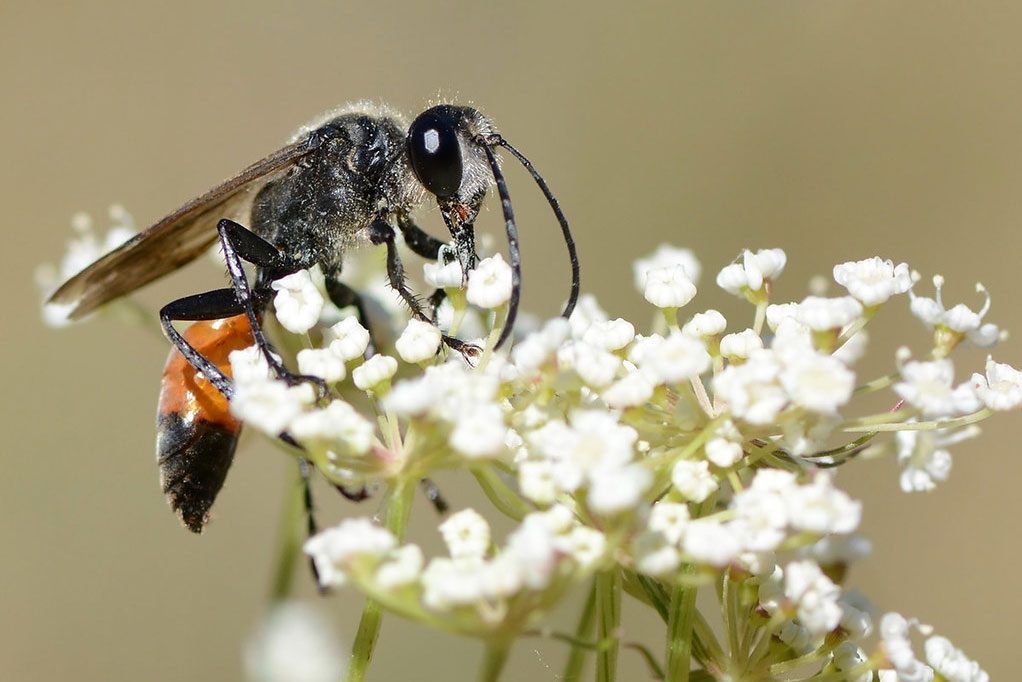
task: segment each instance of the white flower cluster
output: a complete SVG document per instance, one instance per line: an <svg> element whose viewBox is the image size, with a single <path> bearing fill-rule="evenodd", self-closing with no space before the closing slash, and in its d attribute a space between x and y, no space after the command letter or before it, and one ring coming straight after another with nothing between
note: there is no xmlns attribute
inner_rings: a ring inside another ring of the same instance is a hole
<svg viewBox="0 0 1022 682"><path fill-rule="evenodd" d="M76 213L70 223L75 236L67 242L67 249L59 264L42 264L35 271L36 284L44 300L64 282L107 253L114 250L133 237L138 233L132 217L121 204L113 204L108 209L109 227L105 235L101 238L95 233L93 220L88 213ZM68 311L57 305L49 304L42 307L43 320L48 325L54 327L66 326L69 322L66 315Z"/></svg>
<svg viewBox="0 0 1022 682"><path fill-rule="evenodd" d="M273 438L287 433L331 482L343 485L376 483L386 490L380 522L350 518L308 540L305 546L325 586L353 585L384 608L427 625L505 643L537 624L571 587L596 575L595 589L634 593L673 623L669 610L697 608L684 594L700 585L715 585L730 646L726 655L708 626L693 630L702 645L688 649L705 671L745 670L750 679L784 679L793 665L813 665L851 680L900 679L986 680L985 673L942 637L926 640L926 664L916 659L907 635L918 626L892 613L880 622L881 645L870 648L871 606L857 591L844 589L849 565L868 554L868 543L856 536L862 506L836 487L832 470L863 453L896 455L905 491L929 490L950 474L950 447L977 434L979 420L1022 406L1022 372L988 357L984 371L957 382L949 354L965 340L988 348L1004 335L987 321L989 294L981 311L943 305L939 277L935 300L911 291L919 277L905 264L875 258L836 265L832 276L848 295L777 301L778 280L788 261L782 249L745 251L715 277L719 287L754 304L753 322L730 326L721 311L685 311L696 295L701 267L690 251L663 246L634 266L635 284L656 311L652 330L606 314L592 296L582 296L571 319L552 319L512 338L509 351L493 349L512 290L512 269L498 256L484 259L466 275L445 247L438 261L425 266L425 280L447 293L434 323L406 319L370 344L370 333L353 317L338 318L308 271L274 282L276 318L290 335L278 344L301 374L318 378L317 384L276 378L282 361L254 347L231 354L234 415ZM404 540L411 494L420 480L443 470L467 471L501 512L517 524L498 548L485 514L467 508L438 524L448 555L428 558L418 545ZM900 349L887 376L860 378L855 368L868 347L867 328L879 308L908 292L910 311L933 330L932 344L915 355ZM444 350L442 333L471 338L481 351L467 356ZM857 397L888 391L884 410L863 414ZM601 592L601 610L617 597Z"/></svg>
<svg viewBox="0 0 1022 682"><path fill-rule="evenodd" d="M757 587L761 635L784 643L795 657L814 656L860 680L869 679L879 659L867 654L872 609L862 596L840 586L849 564L868 553L868 544L856 535L862 506L835 486L832 474L814 468L848 462L867 445L896 451L904 490L925 490L946 477L951 463L946 447L976 434L975 420L1022 405L1022 372L989 358L985 372L957 385L947 351L969 335L960 310L935 324L960 334L951 346L946 331L936 334L930 360L916 361L900 350L895 376L860 383L853 368L867 347L865 328L878 308L913 285L908 266L874 258L835 266L834 278L850 295L832 298L810 296L792 304L771 302L773 284L787 263L783 250L748 252L718 275L718 284L757 305L755 325L729 333L724 315L709 309L650 333L638 333L633 322L608 316L591 297L584 296L571 320L554 319L517 341L508 355L486 348L478 364L439 355L440 331L413 320L396 341L396 356L377 355L352 372L353 383L388 418L392 434L361 423L359 448L337 446L354 438L349 426L328 430L330 420L349 425L359 417L347 404L307 411L289 427L302 443L317 442L302 420L321 421L318 444L357 471L400 477L402 470L422 475L433 469L493 467L491 475L476 478L519 524L501 550L494 550L489 523L472 509L453 515L439 526L450 555L427 560L419 548L364 520L347 521L306 544L326 584L352 583L392 610L431 625L482 635L538 618L565 588L612 560L622 569L671 586L691 575L730 575ZM635 267L636 283L652 305L673 312L692 301L700 267L688 251L663 247ZM468 277L468 297L460 296L461 273L443 262L427 265L427 278L447 289L457 307L450 319L466 320L465 302L484 308L502 304L507 297L472 294L473 286L506 288L495 259L477 275ZM858 385L862 393L892 387L893 412L848 418ZM372 440L387 468L352 464L350 454L364 456ZM960 651L942 648L945 668L962 667ZM870 444L881 432L899 431L890 447ZM844 445L828 446L843 432L851 433ZM359 343L344 356L350 361L365 346ZM519 612L524 603L534 604L532 617Z"/></svg>
<svg viewBox="0 0 1022 682"><path fill-rule="evenodd" d="M336 586L353 581L365 592L399 612L450 630L482 635L478 628L496 629L508 620L533 623L545 613L537 607L536 599L546 599L593 572L605 556L606 541L603 533L579 523L572 512L564 506L555 506L545 511L528 514L498 551L493 548L490 526L480 514L468 508L452 515L438 527L449 552L449 557L436 557L425 563L421 549L415 544L399 545L395 535L365 519L350 519L306 542L305 551L313 558L324 585Z"/></svg>

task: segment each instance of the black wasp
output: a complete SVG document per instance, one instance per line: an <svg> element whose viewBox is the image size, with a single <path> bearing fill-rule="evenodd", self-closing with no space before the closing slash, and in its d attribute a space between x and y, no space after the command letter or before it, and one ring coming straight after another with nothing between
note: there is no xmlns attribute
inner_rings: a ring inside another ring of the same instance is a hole
<svg viewBox="0 0 1022 682"><path fill-rule="evenodd" d="M572 284L564 315L570 315L579 291L579 265L568 225L555 197L528 159L498 134L491 120L473 108L446 104L423 111L408 127L396 113L378 106L359 104L330 113L303 129L290 143L188 203L78 273L53 293L48 302L62 307L73 320L191 262L219 239L232 286L174 300L159 311L163 329L175 346L164 370L157 421L157 452L162 487L171 506L190 530L201 532L231 463L241 426L226 409L233 390L226 354L257 343L278 377L292 382L310 379L293 374L275 358L261 328L262 315L272 302L270 283L282 277L318 264L324 272L328 297L339 307L354 306L365 327L371 330L360 296L340 280L344 254L361 241L386 246L388 280L418 319L430 319L417 297L407 287L395 240L399 229L409 249L424 258L437 259L444 243L417 227L409 213L432 194L451 235L456 256L466 274L475 264L474 224L490 185L494 183L500 196L513 274L513 291L499 345L509 337L518 307L521 275L517 230L510 196L494 149L504 148L524 166L544 193L561 227L571 260ZM445 336L444 344L455 351L470 352L465 342ZM255 282L250 284L243 265L246 261L256 267ZM173 327L174 320L195 322L182 334ZM228 218L248 215L250 229ZM196 383L197 370L209 381Z"/></svg>

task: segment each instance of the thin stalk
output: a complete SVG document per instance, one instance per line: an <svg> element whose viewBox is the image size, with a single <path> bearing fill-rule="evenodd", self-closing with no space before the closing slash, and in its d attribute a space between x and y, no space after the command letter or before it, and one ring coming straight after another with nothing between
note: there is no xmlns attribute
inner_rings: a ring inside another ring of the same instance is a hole
<svg viewBox="0 0 1022 682"><path fill-rule="evenodd" d="M472 472L483 491L496 508L509 517L520 522L532 509L526 502L507 486L497 473L490 466L473 468Z"/></svg>
<svg viewBox="0 0 1022 682"><path fill-rule="evenodd" d="M590 638L595 622L597 595L596 581L594 580L585 603L575 630L575 639L580 640L586 640ZM573 644L562 677L565 682L576 682L580 679L587 652L583 647Z"/></svg>
<svg viewBox="0 0 1022 682"><path fill-rule="evenodd" d="M696 588L676 586L672 591L668 625L667 660L667 679L673 682L689 682L693 643L693 627L695 607Z"/></svg>
<svg viewBox="0 0 1022 682"><path fill-rule="evenodd" d="M611 640L612 642L607 648L598 652L597 659L597 682L614 682L616 677L619 646L617 631L620 619L620 601L621 581L619 573L614 569L597 573L596 582L597 599L600 614L599 623L599 636L601 640Z"/></svg>
<svg viewBox="0 0 1022 682"><path fill-rule="evenodd" d="M984 420L992 414L992 409L985 407L975 413L952 419L932 421L888 424L882 423L864 426L846 426L842 430L846 432L893 431L918 431L954 428L969 425Z"/></svg>
<svg viewBox="0 0 1022 682"><path fill-rule="evenodd" d="M379 633L383 614L381 605L374 600L369 599L364 606L353 646L345 682L360 682L364 679L367 668L372 656ZM393 533L400 541L404 536L411 507L412 499L416 483L395 478L385 504L385 527Z"/></svg>
<svg viewBox="0 0 1022 682"><path fill-rule="evenodd" d="M294 466L295 475L287 480L287 486L279 523L276 562L270 596L272 601L280 601L288 597L292 589L295 566L300 555L304 525L305 510L304 505L304 481L299 466Z"/></svg>
<svg viewBox="0 0 1022 682"><path fill-rule="evenodd" d="M482 664L478 678L480 682L496 682L499 678L508 658L510 652L510 648L506 642L500 641L487 643L484 653Z"/></svg>

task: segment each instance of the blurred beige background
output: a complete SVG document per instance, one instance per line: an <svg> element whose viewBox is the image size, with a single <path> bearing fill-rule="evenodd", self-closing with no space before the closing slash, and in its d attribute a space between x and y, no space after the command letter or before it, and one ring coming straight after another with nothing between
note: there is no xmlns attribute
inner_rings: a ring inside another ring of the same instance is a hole
<svg viewBox="0 0 1022 682"><path fill-rule="evenodd" d="M0 473L0 680L239 680L240 647L264 607L287 462L263 444L243 445L209 531L199 539L179 529L158 490L152 452L155 391L167 347L143 332L104 321L57 332L40 325L32 269L61 256L72 212L86 209L101 218L108 203L121 200L143 225L279 145L302 121L338 102L378 98L413 114L438 93L478 104L535 161L562 199L581 245L584 289L597 293L611 313L628 314L640 300L631 287L630 261L665 240L697 249L707 269L698 305L720 307L738 326L750 312L711 287L713 273L743 247L784 246L790 257L779 295L798 299L810 277L841 261L879 254L949 277L948 299L976 304L972 284L980 279L994 292L993 322L1022 330L1018 267L1022 203L1022 4L941 0L870 2L489 3L485 2L366 3L46 2L0 1L0 195L4 209L2 268L7 286L1 416L6 436ZM1018 577L1019 414L989 424L985 437L956 448L952 479L931 495L902 495L892 461L869 462L842 474L842 483L866 501L865 529L876 551L851 577L880 607L920 616L1005 680L1016 667L1022 593ZM473 679L479 649L476 643L421 631L392 619L386 621L372 679ZM522 219L527 307L553 313L567 279L555 225L523 172L511 169L511 187ZM898 342L923 350L926 337L900 300L877 320L875 373L890 371ZM564 650L530 641L516 649L514 679L554 680ZM203 265L143 293L151 306L217 282L215 269ZM352 634L360 602L349 594L325 601L345 633ZM353 511L320 491L324 523ZM996 351L1000 360L1022 365L1022 337ZM477 499L456 479L445 490L456 505ZM643 678L635 655L622 653L623 679ZM981 365L982 353L959 356L960 378ZM629 637L642 638L649 620L626 621Z"/></svg>

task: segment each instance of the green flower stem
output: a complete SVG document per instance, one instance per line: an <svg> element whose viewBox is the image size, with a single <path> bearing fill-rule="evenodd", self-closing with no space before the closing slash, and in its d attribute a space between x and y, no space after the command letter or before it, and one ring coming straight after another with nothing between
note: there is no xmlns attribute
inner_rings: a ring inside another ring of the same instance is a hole
<svg viewBox="0 0 1022 682"><path fill-rule="evenodd" d="M524 500L508 487L492 467L485 466L483 467L473 467L472 472L483 491L496 508L509 517L520 522L532 509Z"/></svg>
<svg viewBox="0 0 1022 682"><path fill-rule="evenodd" d="M295 565L300 554L304 527L305 513L304 497L305 493L304 482L299 466L294 466L294 477L288 479L278 532L278 543L276 565L270 596L272 601L279 601L288 597L292 589Z"/></svg>
<svg viewBox="0 0 1022 682"><path fill-rule="evenodd" d="M613 682L616 678L619 645L617 631L620 619L620 607L621 579L616 568L597 573L595 582L600 616L599 621L599 640L612 640L612 644L599 652L597 656L597 682Z"/></svg>
<svg viewBox="0 0 1022 682"><path fill-rule="evenodd" d="M848 432L891 431L916 431L955 428L972 424L983 420L994 414L990 408L985 407L975 413L954 419L906 423L895 423L891 424L881 423L868 426L847 426L841 430Z"/></svg>
<svg viewBox="0 0 1022 682"><path fill-rule="evenodd" d="M696 588L677 586L672 590L668 624L667 663L667 679L673 682L688 682L691 664L693 640L693 627L695 608Z"/></svg>
<svg viewBox="0 0 1022 682"><path fill-rule="evenodd" d="M364 679L367 667L372 657L383 617L381 604L369 598L364 606L353 646L345 682L360 682ZM392 486L385 503L385 527L401 541L404 537L415 488L415 482L397 478L392 481Z"/></svg>
<svg viewBox="0 0 1022 682"><path fill-rule="evenodd" d="M894 383L900 376L900 372L895 372L877 378L856 387L853 391L857 394L867 393L886 388Z"/></svg>
<svg viewBox="0 0 1022 682"><path fill-rule="evenodd" d="M597 597L597 586L594 580L581 614L575 632L575 638L579 640L585 640L590 639L595 620ZM577 645L572 645L571 651L563 672L562 679L566 682L576 682L580 679L587 652L585 648Z"/></svg>
<svg viewBox="0 0 1022 682"><path fill-rule="evenodd" d="M478 679L481 682L496 682L499 678L502 671L506 663L510 652L510 648L508 643L504 641L495 641L487 644L484 653L482 665Z"/></svg>
<svg viewBox="0 0 1022 682"><path fill-rule="evenodd" d="M757 303L755 314L753 329L757 335L760 335L766 318L766 312L769 302L768 300L764 300Z"/></svg>

